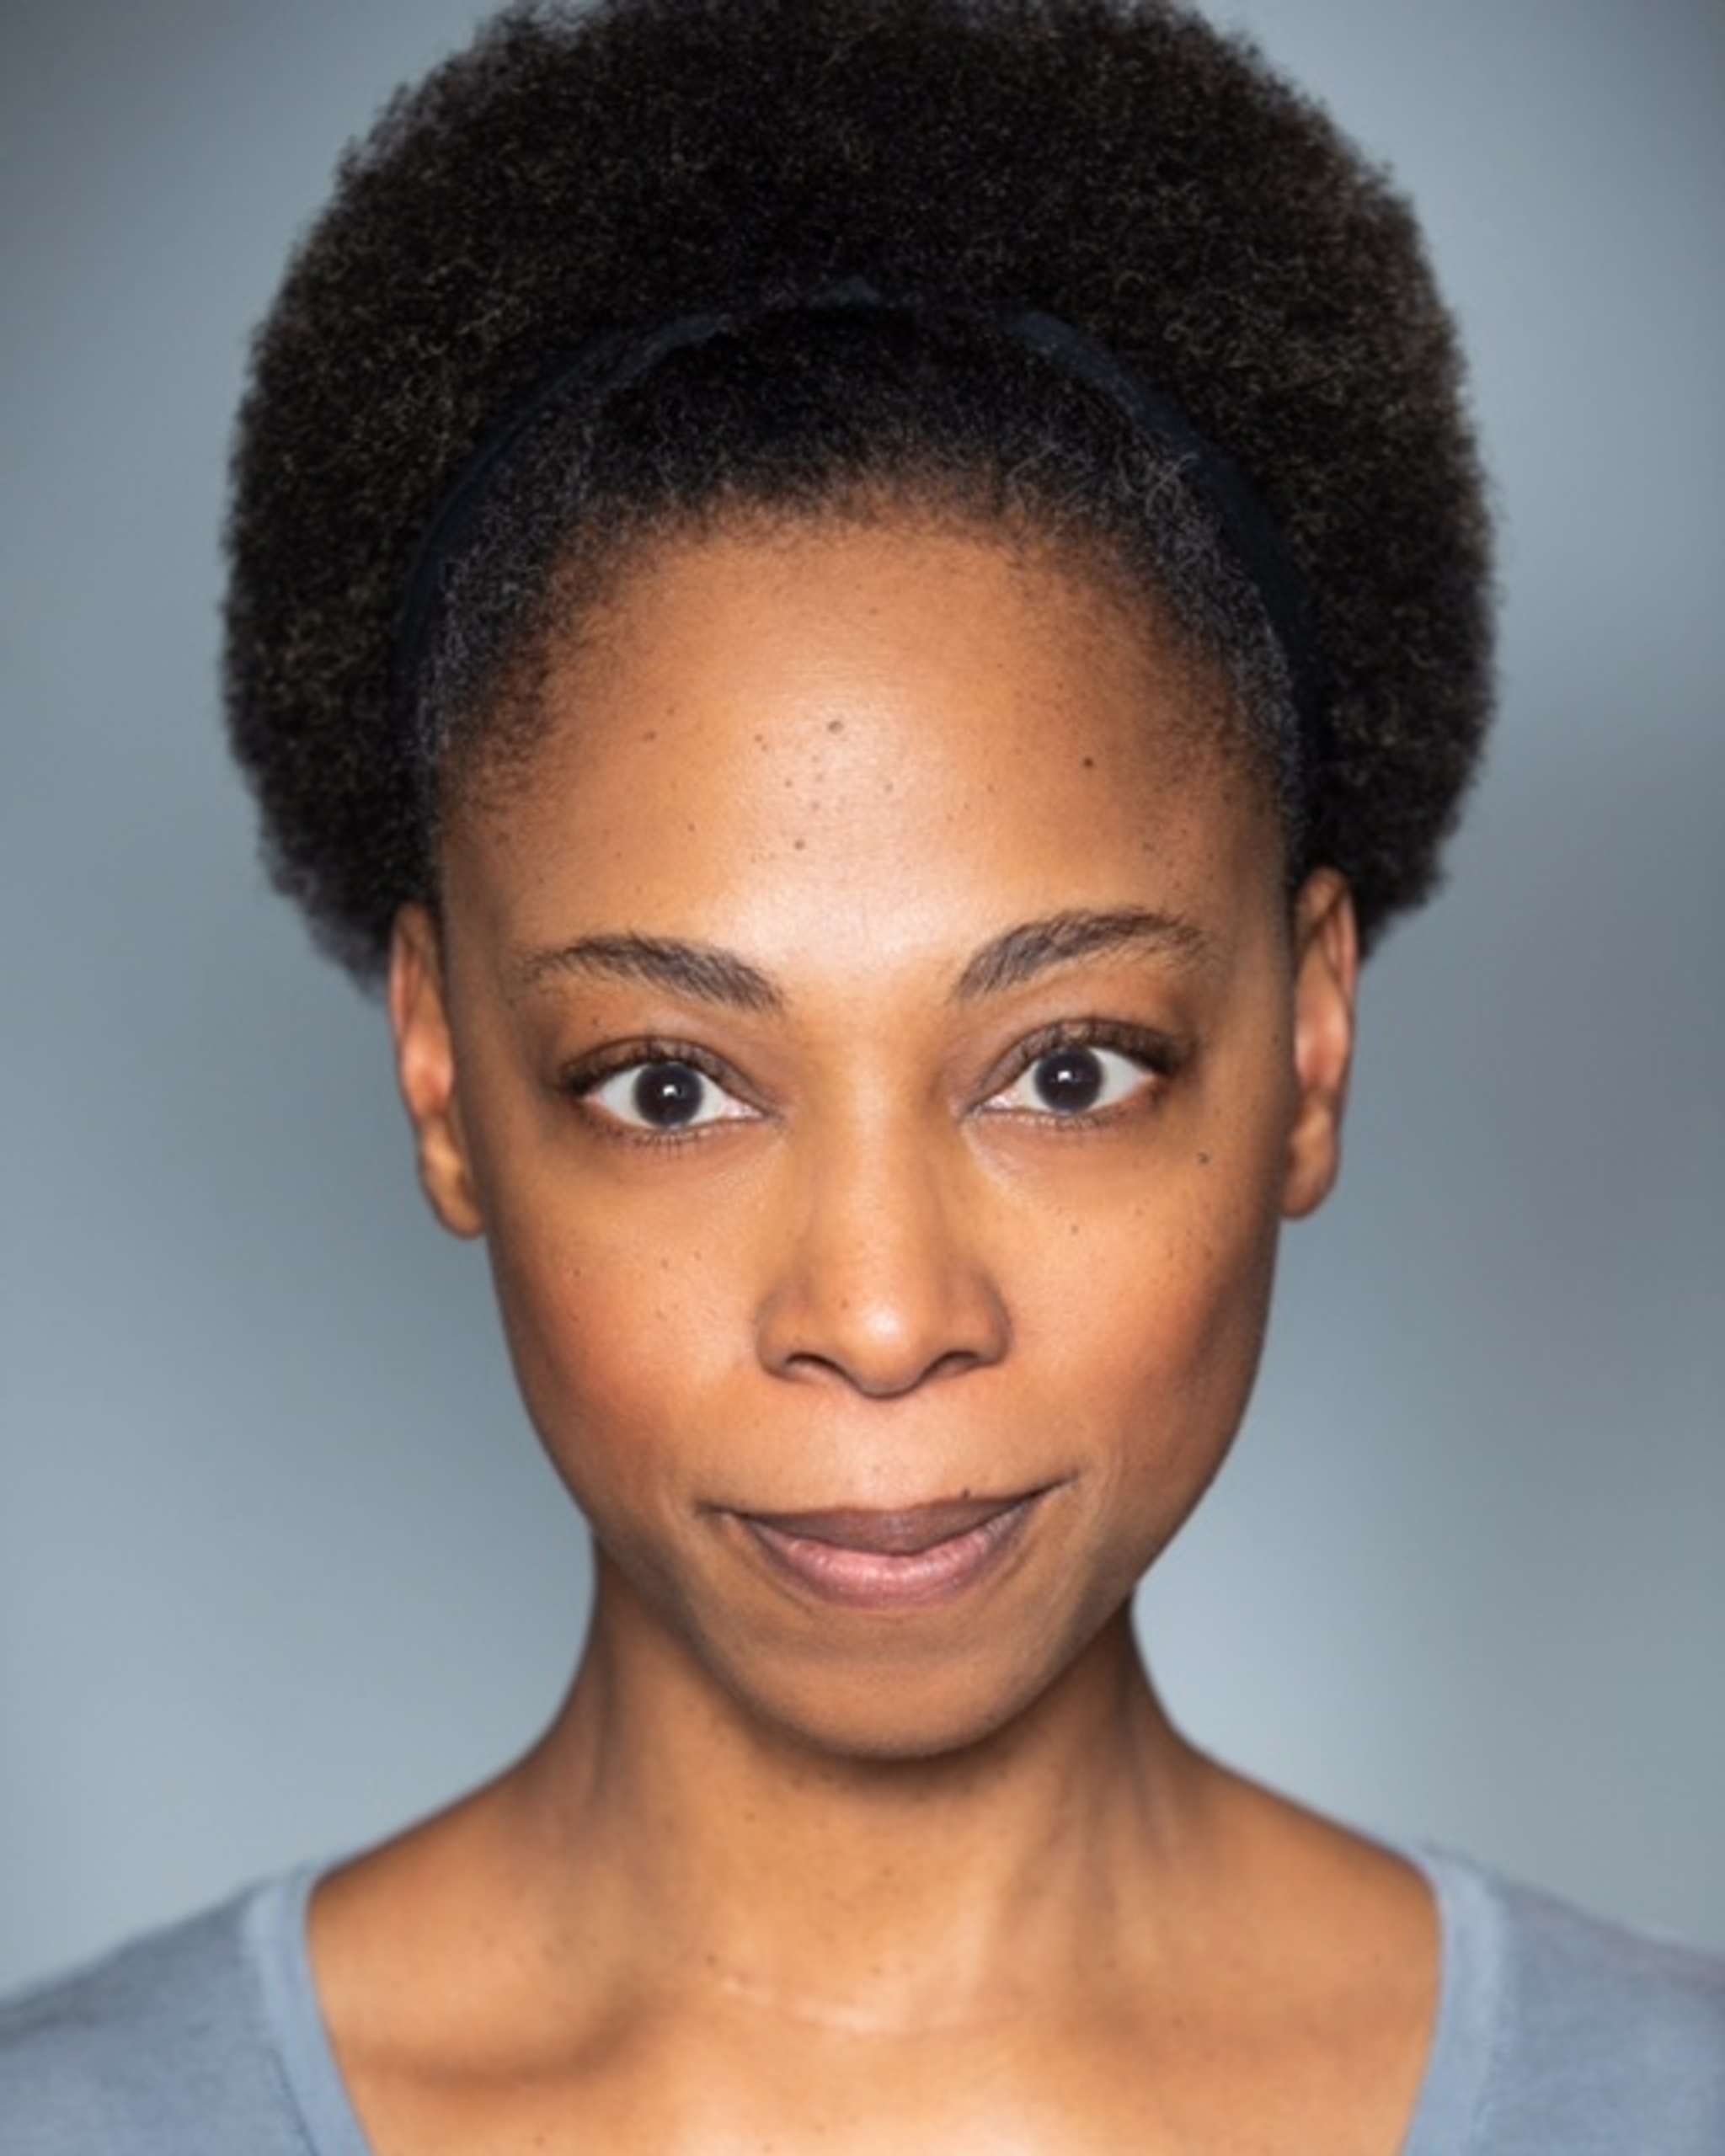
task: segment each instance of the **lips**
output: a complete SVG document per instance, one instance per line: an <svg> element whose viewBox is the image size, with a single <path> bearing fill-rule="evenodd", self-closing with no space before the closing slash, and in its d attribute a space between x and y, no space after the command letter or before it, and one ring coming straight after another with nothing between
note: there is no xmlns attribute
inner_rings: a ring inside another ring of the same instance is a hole
<svg viewBox="0 0 1725 2156"><path fill-rule="evenodd" d="M957 1598L996 1572L1017 1545L1040 1492L1016 1497L953 1500L900 1510L841 1508L798 1513L735 1516L777 1573L822 1599L861 1609L921 1608Z"/></svg>

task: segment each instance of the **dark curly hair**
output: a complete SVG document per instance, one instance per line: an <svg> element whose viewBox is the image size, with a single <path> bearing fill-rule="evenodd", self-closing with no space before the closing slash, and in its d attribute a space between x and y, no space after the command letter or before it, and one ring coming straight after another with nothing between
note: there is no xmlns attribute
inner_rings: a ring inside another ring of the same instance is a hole
<svg viewBox="0 0 1725 2156"><path fill-rule="evenodd" d="M1294 866L1333 864L1352 884L1365 940L1427 894L1477 754L1490 701L1487 531L1453 337L1407 209L1314 106L1271 73L1252 50L1166 0L603 0L596 8L514 7L386 114L344 163L334 200L300 248L259 342L236 452L227 680L232 740L260 799L272 867L329 948L362 978L379 970L398 905L432 893L438 760L509 708L510 671L638 534L736 505L817 509L911 496L1099 547L1140 577L1226 675L1256 735L1272 743ZM1268 511L1300 591L1297 639L1264 597L1192 455L1008 326L1031 312L1071 325L1175 404Z"/></svg>

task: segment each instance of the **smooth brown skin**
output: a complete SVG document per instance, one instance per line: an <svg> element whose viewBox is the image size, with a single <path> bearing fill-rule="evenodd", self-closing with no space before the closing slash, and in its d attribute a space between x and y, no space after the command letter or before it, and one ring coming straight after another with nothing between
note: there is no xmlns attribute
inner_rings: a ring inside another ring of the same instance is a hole
<svg viewBox="0 0 1725 2156"><path fill-rule="evenodd" d="M1291 2152L1391 2156L1412 2114L1435 2012L1438 1940L1429 1893L1402 1861L1247 1785L1192 1750L1163 1716L1134 1647L1128 1598L1222 1462L1256 1370L1280 1219L1310 1212L1333 1182L1351 1045L1356 948L1346 889L1320 872L1290 907L1265 786L1218 738L1215 690L1153 618L1080 563L905 510L879 518L733 526L657 546L552 657L543 744L450 821L441 923L409 909L397 934L390 1005L426 1193L448 1228L486 1237L521 1388L549 1454L595 1529L598 1601L575 1687L544 1742L492 1787L326 1882L312 1911L313 1965L339 2060L379 2156L457 2151ZM880 1507L1039 1492L1006 1561L955 1598L890 1611L833 1607L776 1572L736 1514ZM668 1042L711 1060L713 1119L669 1142L617 1121L627 1080L578 1098L571 1067ZM1043 1028L1103 1026L1114 1105L1077 1123L1048 1113L1020 1066ZM579 940L630 935L715 947L766 978L771 1008L714 998L704 982L564 955ZM1014 978L964 980L978 953L1026 922L1132 910L1173 925L1074 952L1020 937ZM1148 1031L1174 1043L1172 1068L1146 1073L1112 1044Z"/></svg>

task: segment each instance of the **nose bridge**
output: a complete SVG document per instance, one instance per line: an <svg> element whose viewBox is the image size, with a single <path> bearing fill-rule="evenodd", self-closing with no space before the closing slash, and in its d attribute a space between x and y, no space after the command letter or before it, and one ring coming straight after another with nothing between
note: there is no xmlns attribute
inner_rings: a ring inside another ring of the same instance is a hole
<svg viewBox="0 0 1725 2156"><path fill-rule="evenodd" d="M766 1366L788 1377L830 1374L870 1396L889 1397L933 1379L996 1362L1005 1354L1011 1334L1008 1311L987 1261L983 1222L961 1137L944 1119L900 1104L836 1114L798 1131L787 1145L788 1218L760 1317L760 1351Z"/></svg>

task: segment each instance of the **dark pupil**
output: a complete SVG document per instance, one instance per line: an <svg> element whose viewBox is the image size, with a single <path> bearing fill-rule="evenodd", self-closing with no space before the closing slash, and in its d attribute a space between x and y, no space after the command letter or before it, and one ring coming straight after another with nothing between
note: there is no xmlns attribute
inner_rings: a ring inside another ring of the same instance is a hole
<svg viewBox="0 0 1725 2156"><path fill-rule="evenodd" d="M1105 1074L1099 1058L1092 1049L1078 1048L1060 1050L1040 1058L1034 1067L1034 1086L1044 1106L1058 1113L1081 1113L1092 1107L1103 1088Z"/></svg>
<svg viewBox="0 0 1725 2156"><path fill-rule="evenodd" d="M705 1081L701 1074L686 1063L669 1062L644 1066L636 1079L633 1090L634 1107L644 1121L660 1128L673 1128L688 1123L701 1109Z"/></svg>

